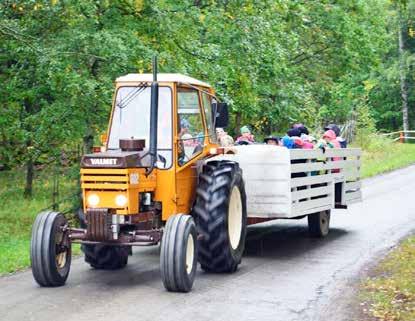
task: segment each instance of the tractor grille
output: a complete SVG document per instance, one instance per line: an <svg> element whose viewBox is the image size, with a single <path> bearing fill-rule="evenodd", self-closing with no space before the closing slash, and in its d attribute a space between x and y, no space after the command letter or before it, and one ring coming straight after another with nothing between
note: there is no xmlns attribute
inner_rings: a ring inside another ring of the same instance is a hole
<svg viewBox="0 0 415 321"><path fill-rule="evenodd" d="M87 220L87 235L89 240L94 241L106 241L112 239L111 226L111 215L108 211L108 209L104 209L100 208L101 209L88 209L86 218Z"/></svg>
<svg viewBox="0 0 415 321"><path fill-rule="evenodd" d="M112 170L108 173L102 170L92 169L81 169L81 174L82 188L86 189L113 190L124 190L128 188L129 180L129 174L127 169Z"/></svg>

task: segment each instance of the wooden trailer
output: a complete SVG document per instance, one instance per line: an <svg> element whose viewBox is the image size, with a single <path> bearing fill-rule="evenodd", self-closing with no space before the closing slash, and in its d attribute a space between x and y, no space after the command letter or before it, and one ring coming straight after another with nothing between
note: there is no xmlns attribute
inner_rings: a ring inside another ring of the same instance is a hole
<svg viewBox="0 0 415 321"><path fill-rule="evenodd" d="M242 169L247 199L248 225L273 219L283 219L300 218L312 214L327 212L334 208L346 209L348 205L360 201L362 197L360 176L361 156L361 150L356 148L336 149L316 149L312 150L296 149L288 149L284 147L257 144L233 147L235 154L227 154L215 157L214 159L228 159L238 162Z"/></svg>

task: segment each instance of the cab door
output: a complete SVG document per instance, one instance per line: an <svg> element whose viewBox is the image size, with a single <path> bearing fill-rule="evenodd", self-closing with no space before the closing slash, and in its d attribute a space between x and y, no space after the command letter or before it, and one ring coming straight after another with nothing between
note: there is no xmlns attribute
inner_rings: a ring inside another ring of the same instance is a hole
<svg viewBox="0 0 415 321"><path fill-rule="evenodd" d="M201 107L201 98L198 90L193 88L185 87L177 87L177 120L176 177L177 205L178 213L189 213L193 204L197 181L197 171L196 164L198 160L204 157L205 141L207 134L203 115Z"/></svg>

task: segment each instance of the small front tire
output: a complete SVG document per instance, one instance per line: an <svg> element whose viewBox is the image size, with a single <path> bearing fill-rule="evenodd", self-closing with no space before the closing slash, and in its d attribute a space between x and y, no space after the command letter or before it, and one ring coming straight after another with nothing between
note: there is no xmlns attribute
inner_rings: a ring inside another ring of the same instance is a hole
<svg viewBox="0 0 415 321"><path fill-rule="evenodd" d="M30 254L33 277L39 285L45 287L55 287L64 285L67 279L70 270L71 258L71 243L69 239L68 232L64 229L68 224L66 219L62 214L57 212L47 211L38 214L35 221L32 229L31 248Z"/></svg>
<svg viewBox="0 0 415 321"><path fill-rule="evenodd" d="M164 286L168 291L175 292L189 292L192 288L194 282L197 266L197 236L196 227L193 218L189 215L179 214L171 216L168 220L163 234L161 246L160 263L161 275Z"/></svg>

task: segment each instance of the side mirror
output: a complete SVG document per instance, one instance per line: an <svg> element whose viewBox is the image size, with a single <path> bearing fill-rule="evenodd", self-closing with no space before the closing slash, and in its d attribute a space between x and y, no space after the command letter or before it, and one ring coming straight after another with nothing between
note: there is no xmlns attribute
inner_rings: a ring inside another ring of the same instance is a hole
<svg viewBox="0 0 415 321"><path fill-rule="evenodd" d="M213 106L213 110L215 110L215 127L218 128L225 128L228 126L229 122L229 118L228 107L227 103L215 103Z"/></svg>

